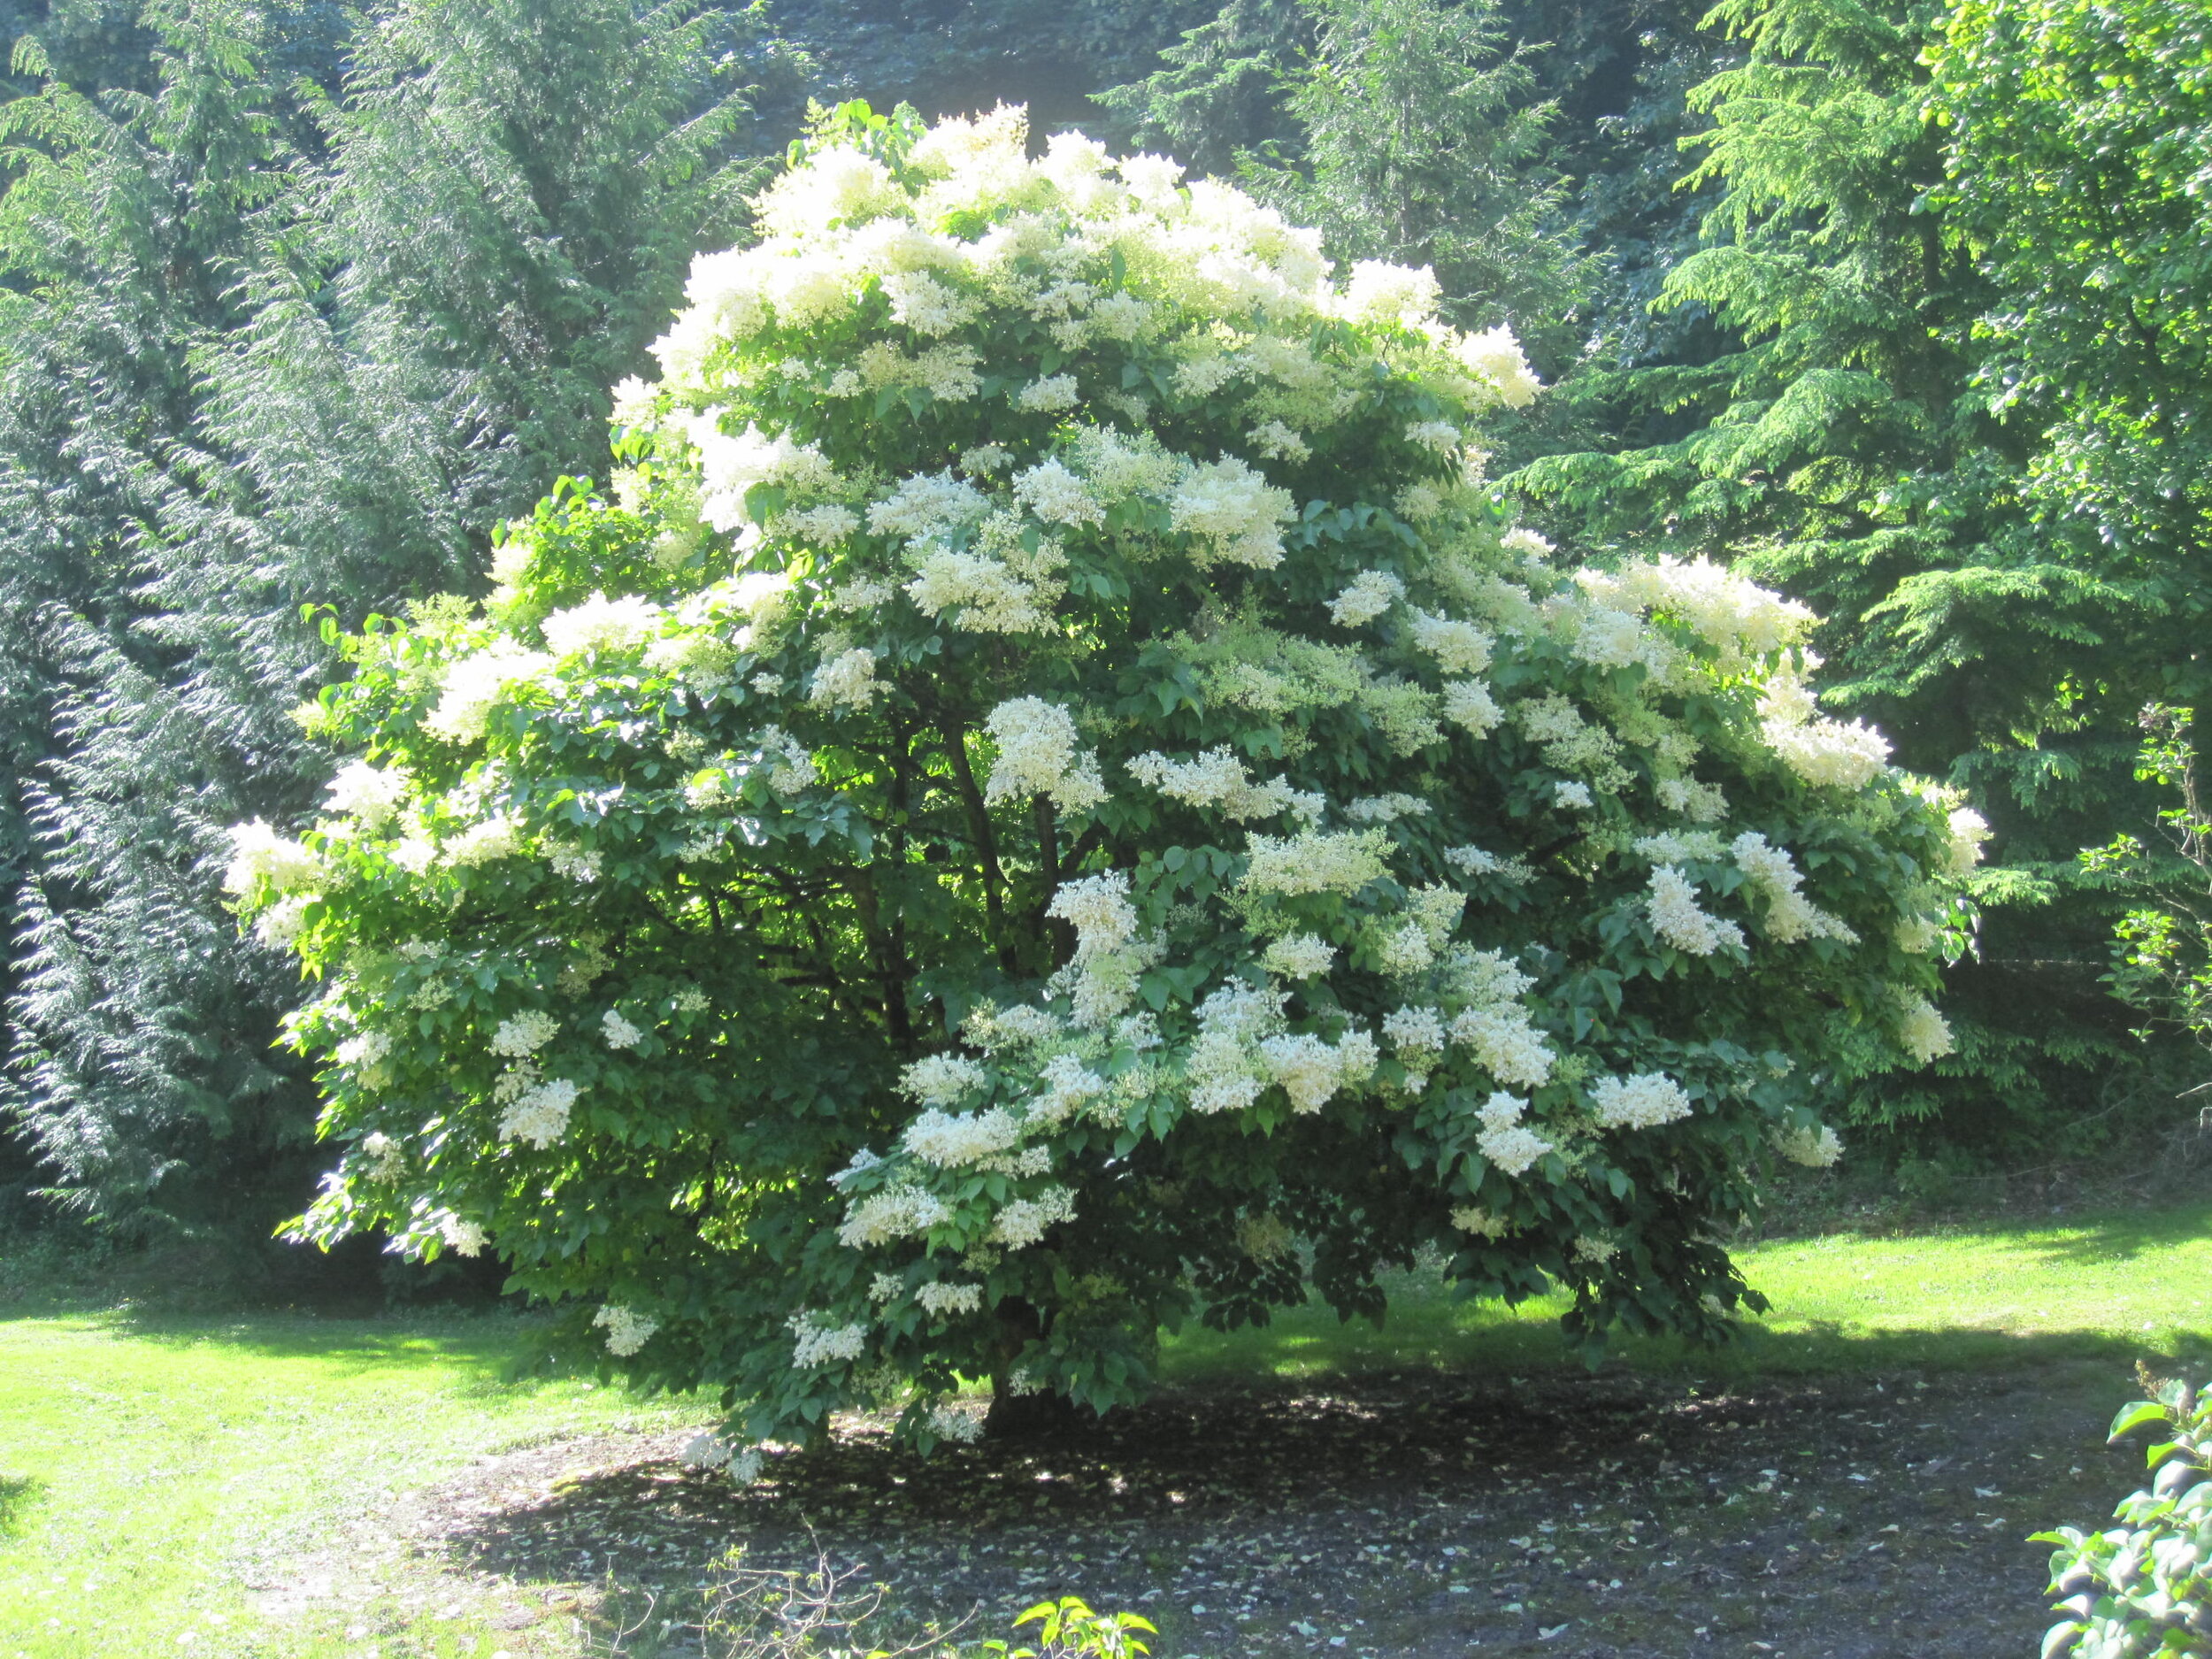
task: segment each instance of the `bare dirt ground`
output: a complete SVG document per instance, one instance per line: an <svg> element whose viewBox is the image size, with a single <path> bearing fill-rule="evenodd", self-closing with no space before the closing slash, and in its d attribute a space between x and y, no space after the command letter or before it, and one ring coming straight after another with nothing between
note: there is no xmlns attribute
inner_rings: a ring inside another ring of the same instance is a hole
<svg viewBox="0 0 2212 1659"><path fill-rule="evenodd" d="M2102 1427L2135 1383L2117 1364L2074 1361L2008 1371L1778 1381L1726 1393L1618 1373L1479 1383L1423 1373L1298 1391L1177 1394L1061 1441L963 1449L925 1462L890 1448L882 1422L845 1422L831 1448L777 1457L754 1487L684 1470L679 1435L603 1437L526 1448L403 1499L375 1525L396 1550L374 1574L379 1594L415 1602L451 1594L514 1632L513 1655L544 1650L533 1639L651 1618L613 1650L669 1656L698 1652L695 1640L658 1620L691 1604L713 1561L742 1544L752 1564L810 1565L817 1552L892 1586L901 1605L998 1635L1021 1608L1067 1593L1154 1618L1160 1655L1541 1654L1554 1659L1771 1655L1779 1659L1987 1659L2033 1654L2045 1624L2044 1548L2023 1540L2045 1525L2100 1521L2140 1475L2137 1455L2103 1446ZM321 1571L364 1571L342 1552Z"/></svg>

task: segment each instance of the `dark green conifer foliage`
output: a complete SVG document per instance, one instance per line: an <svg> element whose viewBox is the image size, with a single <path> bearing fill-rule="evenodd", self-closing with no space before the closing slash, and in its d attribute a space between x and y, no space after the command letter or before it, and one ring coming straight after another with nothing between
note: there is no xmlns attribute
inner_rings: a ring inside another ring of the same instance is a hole
<svg viewBox="0 0 2212 1659"><path fill-rule="evenodd" d="M160 90L83 97L53 79L0 116L29 140L0 214L0 257L11 282L4 371L23 391L0 417L0 490L15 504L0 533L0 681L30 836L21 885L13 1107L67 1198L119 1223L257 1235L302 1201L312 1164L313 1087L269 1047L297 987L278 956L239 938L216 889L223 826L251 815L294 822L310 809L313 764L288 712L330 663L303 605L334 605L348 625L418 592L472 585L490 525L540 494L547 477L602 451L608 392L667 317L695 248L738 239L747 107L733 84L759 51L749 15L636 8L621 0L401 4L363 24L344 85L325 96L273 72L287 21L250 8L150 9ZM607 65L623 65L622 96L607 96Z"/></svg>
<svg viewBox="0 0 2212 1659"><path fill-rule="evenodd" d="M1681 434L1611 453L1562 454L1532 463L1509 481L1591 550L1661 532L1684 554L1711 553L1809 600L1829 620L1821 636L1830 703L1872 718L1898 740L1901 762L1968 787L1997 828L1978 952L1956 968L1947 1005L1959 1031L1960 1052L1929 1081L1866 1083L1855 1108L1863 1122L1939 1118L1944 1139L2021 1149L2074 1117L2100 1090L2146 1087L2124 1013L2093 981L2112 908L2074 864L2074 850L2140 803L2131 775L2132 701L2097 664L2123 643L2136 602L2080 538L2035 522L2022 496L2032 444L1977 378L1985 353L1976 328L2001 292L1941 209L1947 141L1928 111L1930 12L1913 4L1832 5L1822 0L1728 0L1711 15L1750 51L1691 94L1712 121L1687 182L1716 189L1700 249L1669 271L1655 302L1662 311L1709 314L1734 343L1718 355L1593 376L1582 396L1614 403L1617 428Z"/></svg>
<svg viewBox="0 0 2212 1659"><path fill-rule="evenodd" d="M1234 0L1212 22L1188 33L1152 76L1101 95L1145 141L1172 150L1199 171L1225 172L1295 221L1319 227L1339 257L1433 265L1454 318L1465 326L1512 323L1540 367L1551 368L1572 356L1573 313L1594 274L1577 253L1564 216L1565 184L1548 159L1554 106L1539 96L1531 56L1512 47L1494 0Z"/></svg>

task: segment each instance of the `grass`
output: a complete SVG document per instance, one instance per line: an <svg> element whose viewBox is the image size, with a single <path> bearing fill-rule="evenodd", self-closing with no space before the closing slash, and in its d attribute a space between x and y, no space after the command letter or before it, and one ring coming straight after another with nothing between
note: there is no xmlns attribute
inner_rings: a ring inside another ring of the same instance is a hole
<svg viewBox="0 0 2212 1659"><path fill-rule="evenodd" d="M153 1320L115 1311L0 1316L0 1659L104 1659L162 1652L251 1659L367 1652L328 1618L265 1622L243 1587L256 1563L314 1547L385 1495L446 1476L480 1455L596 1429L667 1426L702 1417L688 1402L649 1402L544 1371L511 1375L529 1326L512 1318ZM1893 1239L1838 1237L1764 1244L1744 1253L1744 1269L1776 1305L1745 1343L1717 1354L1652 1340L1624 1345L1628 1363L1722 1378L1758 1373L2001 1366L2102 1356L2202 1359L2212 1348L2212 1210L2193 1210L2098 1221L1959 1230ZM1181 1384L1437 1365L1515 1374L1568 1363L1551 1324L1558 1307L1460 1304L1410 1282L1385 1327L1339 1324L1325 1309L1294 1310L1264 1331L1186 1332L1166 1346L1167 1378ZM408 1642L382 1650L460 1656L555 1650L420 1609L403 1619Z"/></svg>
<svg viewBox="0 0 2212 1659"><path fill-rule="evenodd" d="M2034 1226L1987 1225L1890 1238L1839 1235L1763 1244L1739 1252L1739 1265L1774 1306L1735 1346L1714 1351L1668 1340L1623 1340L1615 1350L1626 1363L1724 1379L1746 1375L1995 1366L2050 1359L2146 1356L2194 1362L2212 1355L2212 1210L2198 1208ZM1398 1287L1386 1324L1344 1323L1319 1304L1279 1315L1271 1326L1225 1333L1190 1328L1169 1341L1164 1365L1171 1380L1191 1382L1271 1375L1283 1378L1419 1366L1519 1372L1566 1363L1555 1324L1568 1300L1553 1296L1509 1309L1494 1302L1457 1302L1432 1281L1411 1278Z"/></svg>
<svg viewBox="0 0 2212 1659"><path fill-rule="evenodd" d="M502 1379L520 1342L517 1320L485 1318L396 1323L273 1317L224 1322L150 1323L115 1313L0 1320L0 1659L105 1659L163 1652L235 1656L363 1650L338 1628L261 1629L241 1579L254 1565L330 1536L349 1514L390 1494L446 1474L477 1455L572 1432L698 1417L695 1405L650 1405L577 1378ZM424 1622L427 1652L491 1654L488 1634Z"/></svg>

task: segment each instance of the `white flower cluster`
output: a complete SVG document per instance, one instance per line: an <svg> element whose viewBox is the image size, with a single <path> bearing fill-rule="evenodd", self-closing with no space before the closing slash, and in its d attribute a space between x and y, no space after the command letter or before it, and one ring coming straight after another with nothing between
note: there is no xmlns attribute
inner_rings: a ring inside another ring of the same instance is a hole
<svg viewBox="0 0 2212 1659"><path fill-rule="evenodd" d="M1687 1094L1677 1082L1663 1074L1649 1071L1624 1078L1601 1078L1591 1088L1591 1100L1600 1124L1609 1128L1650 1128L1689 1117L1693 1109Z"/></svg>
<svg viewBox="0 0 2212 1659"><path fill-rule="evenodd" d="M1808 608L1762 588L1730 570L1703 558L1686 563L1663 556L1655 561L1632 563L1612 572L1580 571L1575 580L1587 596L1604 608L1632 613L1657 611L1678 619L1717 652L1724 667L1733 669L1749 659L1768 657L1801 641L1816 618Z"/></svg>
<svg viewBox="0 0 2212 1659"><path fill-rule="evenodd" d="M932 1316L942 1317L979 1311L984 1286L973 1283L958 1285L931 1280L918 1286L914 1293L915 1302Z"/></svg>
<svg viewBox="0 0 2212 1659"><path fill-rule="evenodd" d="M1025 1248L1041 1241L1048 1227L1074 1219L1075 1210L1073 1192L1063 1187L1048 1187L1033 1198L1015 1198L1000 1210L990 1235L993 1240L1012 1249Z"/></svg>
<svg viewBox="0 0 2212 1659"><path fill-rule="evenodd" d="M951 1210L934 1194L917 1185L900 1184L862 1196L849 1206L847 1215L838 1232L841 1242L851 1248L867 1248L926 1233L951 1220Z"/></svg>
<svg viewBox="0 0 2212 1659"><path fill-rule="evenodd" d="M1052 979L1048 989L1071 997L1074 1024L1084 1030L1099 1030L1125 1012L1135 996L1137 977L1153 956L1151 945L1137 937L1139 917L1129 899L1128 872L1111 871L1063 884L1048 907L1048 916L1068 922L1077 932L1077 945L1070 962Z"/></svg>
<svg viewBox="0 0 2212 1659"><path fill-rule="evenodd" d="M580 1086L571 1079L558 1079L535 1083L524 1089L502 1115L497 1130L500 1139L523 1141L541 1150L565 1135L575 1102L580 1093Z"/></svg>
<svg viewBox="0 0 2212 1659"><path fill-rule="evenodd" d="M1384 855L1389 843L1384 831L1371 829L1363 832L1329 833L1309 832L1289 838L1275 838L1256 833L1248 838L1248 866L1240 885L1249 892L1293 895L1330 892L1351 894L1386 875Z"/></svg>
<svg viewBox="0 0 2212 1659"><path fill-rule="evenodd" d="M635 1048L642 1040L644 1033L642 1029L624 1017L618 1010L610 1008L603 1014L602 1029L604 1039L609 1048L617 1050L625 1050Z"/></svg>
<svg viewBox="0 0 2212 1659"><path fill-rule="evenodd" d="M794 1336L794 1367L800 1369L812 1369L857 1360L865 1350L867 1325L856 1323L840 1326L828 1325L820 1315L803 1310L790 1316L786 1325Z"/></svg>
<svg viewBox="0 0 2212 1659"><path fill-rule="evenodd" d="M986 726L997 750L986 786L986 802L992 804L1039 794L1049 797L1061 810L1075 813L1097 805L1107 799L1095 759L1079 749L1075 724L1068 710L1032 695L1002 702L989 714Z"/></svg>
<svg viewBox="0 0 2212 1659"><path fill-rule="evenodd" d="M1947 1021L1925 997L1914 993L1901 996L1901 1012L1897 1033L1900 1044L1916 1064L1924 1065L1953 1052L1954 1036Z"/></svg>
<svg viewBox="0 0 2212 1659"><path fill-rule="evenodd" d="M1332 619L1342 627L1358 628L1379 617L1406 596L1404 582L1388 572L1370 570L1363 572L1332 600L1329 608Z"/></svg>
<svg viewBox="0 0 2212 1659"><path fill-rule="evenodd" d="M979 1063L961 1056L943 1053L926 1056L903 1068L898 1085L901 1093L919 1104L936 1110L952 1106L970 1093L985 1086L989 1081L989 1071Z"/></svg>
<svg viewBox="0 0 2212 1659"><path fill-rule="evenodd" d="M1336 954L1334 949L1315 934L1302 932L1271 942L1262 956L1262 965L1269 973L1287 979L1302 980L1325 975L1331 970Z"/></svg>
<svg viewBox="0 0 2212 1659"><path fill-rule="evenodd" d="M1189 762L1179 762L1156 750L1141 755L1127 762L1127 769L1139 782L1188 804L1212 808L1232 822L1240 823L1273 817L1289 810L1310 820L1318 817L1324 803L1321 796L1294 791L1281 779L1255 784L1244 765L1229 748L1223 746L1204 751Z"/></svg>
<svg viewBox="0 0 2212 1659"><path fill-rule="evenodd" d="M1474 1236L1494 1241L1503 1239L1511 1230L1509 1222L1480 1208L1470 1206L1456 1208L1450 1212L1449 1219L1455 1228Z"/></svg>
<svg viewBox="0 0 2212 1659"><path fill-rule="evenodd" d="M1830 1168L1839 1160L1843 1149L1841 1141L1832 1128L1822 1125L1816 1128L1795 1128L1776 1136L1777 1149L1790 1162L1809 1168Z"/></svg>
<svg viewBox="0 0 2212 1659"><path fill-rule="evenodd" d="M1517 1177L1526 1172L1540 1158L1555 1149L1555 1144L1543 1139L1521 1121L1529 1102L1502 1091L1493 1093L1477 1114L1483 1126L1477 1135L1477 1147L1483 1156L1506 1174Z"/></svg>
<svg viewBox="0 0 2212 1659"><path fill-rule="evenodd" d="M534 1054L557 1036L561 1024L556 1016L543 1010L529 1010L508 1018L496 1027L489 1045L494 1055L519 1059Z"/></svg>
<svg viewBox="0 0 2212 1659"><path fill-rule="evenodd" d="M1786 850L1771 847L1763 834L1747 830L1731 844L1729 851L1747 879L1747 885L1767 901L1766 934L1778 942L1793 942L1809 938L1824 938L1849 944L1858 943L1858 935L1845 922L1812 904L1801 892L1801 875Z"/></svg>
<svg viewBox="0 0 2212 1659"><path fill-rule="evenodd" d="M1863 722L1843 723L1817 716L1812 693L1794 673L1776 673L1767 680L1761 703L1763 736L1770 748L1809 784L1844 790L1861 789L1885 769L1891 749L1886 739Z"/></svg>
<svg viewBox="0 0 2212 1659"><path fill-rule="evenodd" d="M864 648L854 648L824 659L814 673L809 701L816 707L836 711L867 709L882 685L875 677L875 653Z"/></svg>
<svg viewBox="0 0 2212 1659"><path fill-rule="evenodd" d="M342 766L326 787L326 807L331 812L353 818L364 832L375 835L387 829L405 804L411 780L403 769L380 769L364 760L354 760Z"/></svg>
<svg viewBox="0 0 2212 1659"><path fill-rule="evenodd" d="M320 861L300 843L277 834L265 822L258 819L230 828L232 855L225 876L225 889L238 895L250 893L256 882L265 880L277 894L291 894L319 884L324 876Z"/></svg>
<svg viewBox="0 0 2212 1659"><path fill-rule="evenodd" d="M503 639L483 650L449 664L442 675L441 700L424 724L429 733L457 745L472 743L485 736L490 716L513 687L534 680L553 666L552 657Z"/></svg>
<svg viewBox="0 0 2212 1659"><path fill-rule="evenodd" d="M903 1133L901 1142L907 1151L925 1162L941 1168L975 1165L1002 1154L1018 1144L1021 1136L1021 1122L1002 1108L972 1114L948 1114L932 1108L910 1122Z"/></svg>
<svg viewBox="0 0 2212 1659"><path fill-rule="evenodd" d="M660 1321L621 1305L609 1304L600 1308L594 1316L592 1324L605 1330L605 1344L611 1354L626 1358L639 1352L660 1327Z"/></svg>
<svg viewBox="0 0 2212 1659"><path fill-rule="evenodd" d="M1333 1045L1314 1033L1278 1033L1263 1038L1256 1045L1257 1057L1268 1080L1282 1086L1294 1111L1303 1114L1317 1111L1341 1089L1357 1086L1371 1075L1379 1056L1372 1038L1356 1028L1347 1031Z"/></svg>
<svg viewBox="0 0 2212 1659"><path fill-rule="evenodd" d="M1654 930L1663 941L1692 956L1709 956L1725 947L1741 949L1746 945L1742 930L1736 924L1715 918L1698 906L1694 885L1680 867L1663 864L1652 872L1645 909Z"/></svg>
<svg viewBox="0 0 2212 1659"><path fill-rule="evenodd" d="M603 650L620 650L634 646L658 633L662 614L660 607L641 597L628 596L610 600L602 593L594 593L581 604L548 615L541 628L549 651L557 657Z"/></svg>
<svg viewBox="0 0 2212 1659"><path fill-rule="evenodd" d="M956 1404L941 1402L932 1406L925 1419L929 1431L940 1440L958 1444L972 1444L982 1439L985 1425L982 1414L963 1409Z"/></svg>

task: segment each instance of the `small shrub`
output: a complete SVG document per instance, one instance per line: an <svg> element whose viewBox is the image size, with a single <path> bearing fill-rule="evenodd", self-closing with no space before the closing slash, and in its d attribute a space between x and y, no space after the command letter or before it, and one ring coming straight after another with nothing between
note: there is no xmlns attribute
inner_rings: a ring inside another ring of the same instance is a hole
<svg viewBox="0 0 2212 1659"><path fill-rule="evenodd" d="M2062 1599L2055 1609L2068 1616L2047 1632L2042 1659L2130 1659L2145 1655L2212 1654L2212 1395L2200 1395L2184 1380L2161 1382L2140 1371L2154 1399L2130 1403L2114 1419L2112 1440L2153 1425L2165 1431L2147 1449L2147 1463L2156 1471L2148 1489L2133 1492L2114 1511L2119 1525L2093 1534L2065 1526L2033 1537L2055 1545L2049 1593Z"/></svg>

